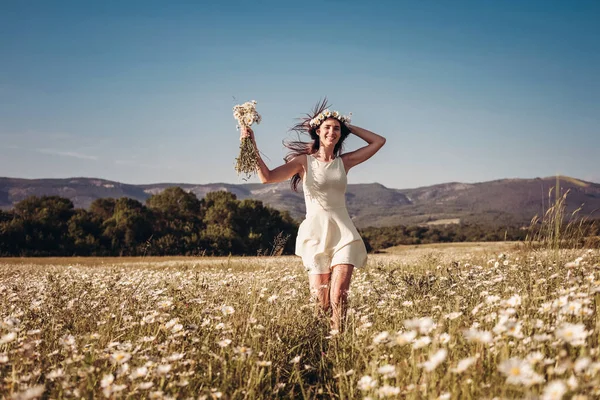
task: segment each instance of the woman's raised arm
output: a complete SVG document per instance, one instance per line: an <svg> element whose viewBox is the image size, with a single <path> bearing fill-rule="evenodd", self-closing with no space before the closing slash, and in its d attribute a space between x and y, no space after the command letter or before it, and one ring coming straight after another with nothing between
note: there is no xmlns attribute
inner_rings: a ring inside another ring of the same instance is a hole
<svg viewBox="0 0 600 400"><path fill-rule="evenodd" d="M241 132L240 140L246 137L250 137L255 148L258 159L257 173L262 184L271 183L277 183L289 179L296 174L303 172L303 157L296 157L290 161L272 170L268 168L262 159L258 150L252 129L249 127L242 126L240 130Z"/></svg>
<svg viewBox="0 0 600 400"><path fill-rule="evenodd" d="M342 156L347 171L354 166L367 160L371 157L385 144L386 140L385 138L373 132L353 125L348 125L352 133L366 141L369 144L352 152L347 153Z"/></svg>

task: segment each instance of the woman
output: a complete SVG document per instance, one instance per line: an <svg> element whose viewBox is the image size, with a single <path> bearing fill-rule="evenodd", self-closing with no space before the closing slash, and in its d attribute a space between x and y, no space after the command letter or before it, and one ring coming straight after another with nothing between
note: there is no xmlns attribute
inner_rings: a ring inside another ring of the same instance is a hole
<svg viewBox="0 0 600 400"><path fill-rule="evenodd" d="M331 329L340 331L345 317L347 294L350 284L353 269L362 267L366 262L367 255L364 243L357 231L346 209L345 196L347 181L347 173L350 169L372 157L385 143L385 138L367 130L349 124L349 117L344 116L335 111L329 111L325 100L316 105L315 109L291 129L299 133L308 133L313 141L309 143L298 141L285 144L291 150L285 159L286 163L272 170L268 168L259 155L258 159L258 175L262 183L277 183L291 178L292 189L297 191L298 183L302 181L306 207L306 217L299 229L296 244L296 254L302 257L303 263L308 272L311 293L324 312L331 312ZM351 132L366 141L367 145L355 151L342 154L342 143ZM250 137L259 154L252 129L248 127L241 127L241 138Z"/></svg>

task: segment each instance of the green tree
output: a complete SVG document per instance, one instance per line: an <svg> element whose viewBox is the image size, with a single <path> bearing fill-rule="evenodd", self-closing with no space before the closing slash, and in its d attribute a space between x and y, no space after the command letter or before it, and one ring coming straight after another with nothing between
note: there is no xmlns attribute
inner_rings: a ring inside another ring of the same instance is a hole
<svg viewBox="0 0 600 400"><path fill-rule="evenodd" d="M97 216L102 222L112 217L114 213L116 203L116 199L112 198L101 198L94 200L91 204L89 208L89 212L95 216Z"/></svg>
<svg viewBox="0 0 600 400"><path fill-rule="evenodd" d="M56 255L69 254L72 249L72 245L68 233L68 221L74 213L74 206L70 200L56 196L30 196L15 205L14 212L16 219L13 223L13 229L23 234L23 239L19 244L19 255Z"/></svg>
<svg viewBox="0 0 600 400"><path fill-rule="evenodd" d="M74 248L73 253L81 256L104 255L107 253L105 249L103 252L100 241L102 220L97 216L83 209L77 209L68 221L68 233Z"/></svg>
<svg viewBox="0 0 600 400"><path fill-rule="evenodd" d="M293 220L287 212L282 213L275 209L266 206L260 201L249 199L245 199L239 203L237 211L232 225L234 226L238 237L240 247L236 249L236 253L245 254L269 253L273 251L278 252L290 252L293 244L293 240L289 240L290 236L295 236L297 232L297 226ZM284 243L276 242L283 237L289 239Z"/></svg>
<svg viewBox="0 0 600 400"><path fill-rule="evenodd" d="M109 243L108 248L113 255L140 255L145 254L147 245L153 233L152 228L151 216L147 208L136 200L124 197L116 200L113 215L102 222L102 236L105 242Z"/></svg>
<svg viewBox="0 0 600 400"><path fill-rule="evenodd" d="M203 217L203 221L205 228L202 233L202 239L207 243L210 252L216 255L224 255L237 252L241 247L240 239L236 232L236 221L235 216L238 210L238 202L236 196L232 193L225 191L208 192L203 201L205 212Z"/></svg>
<svg viewBox="0 0 600 400"><path fill-rule="evenodd" d="M150 248L152 254L166 255L183 254L193 254L206 247L201 237L204 226L203 219L204 211L203 204L193 193L189 193L178 187L171 187L158 194L154 195L147 199L146 204L153 214L153 226L154 234Z"/></svg>

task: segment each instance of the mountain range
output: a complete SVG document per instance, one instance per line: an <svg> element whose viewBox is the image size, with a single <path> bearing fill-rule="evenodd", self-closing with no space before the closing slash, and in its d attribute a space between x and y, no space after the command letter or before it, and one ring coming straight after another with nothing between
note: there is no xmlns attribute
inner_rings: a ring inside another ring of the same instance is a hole
<svg viewBox="0 0 600 400"><path fill-rule="evenodd" d="M533 216L543 214L555 196L549 192L556 186L556 177L530 179L505 179L476 183L464 183L454 182L410 189L398 189L388 188L378 183L364 184L348 184L346 196L349 213L358 227L425 224L476 223L497 225L528 224ZM248 198L255 199L280 210L288 210L294 218L301 220L305 212L303 194L291 191L289 182L265 185L257 183L239 184L216 183L208 184L165 183L135 185L94 178L36 179L0 178L0 209L11 209L14 204L31 195L56 195L71 199L76 207L86 208L97 198L114 197L128 197L144 202L148 197L172 186L178 186L200 198L210 191L226 190L235 194L239 200ZM567 212L570 213L581 207L578 215L600 219L600 184L569 177L560 176L560 193L567 191Z"/></svg>

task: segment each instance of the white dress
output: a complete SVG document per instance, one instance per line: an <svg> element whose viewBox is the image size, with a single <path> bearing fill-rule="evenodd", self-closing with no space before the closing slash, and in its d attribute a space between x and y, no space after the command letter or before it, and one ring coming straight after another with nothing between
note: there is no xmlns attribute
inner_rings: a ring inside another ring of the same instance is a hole
<svg viewBox="0 0 600 400"><path fill-rule="evenodd" d="M349 215L346 206L345 195L347 184L347 176L342 159L338 157L329 162L320 161L311 155L307 155L307 168L303 181L303 188L306 207L306 217L299 228L295 249L295 254L302 257L303 263L308 272L312 274L330 273L332 265L345 264L351 264L358 269L366 263L367 255L365 245Z"/></svg>

